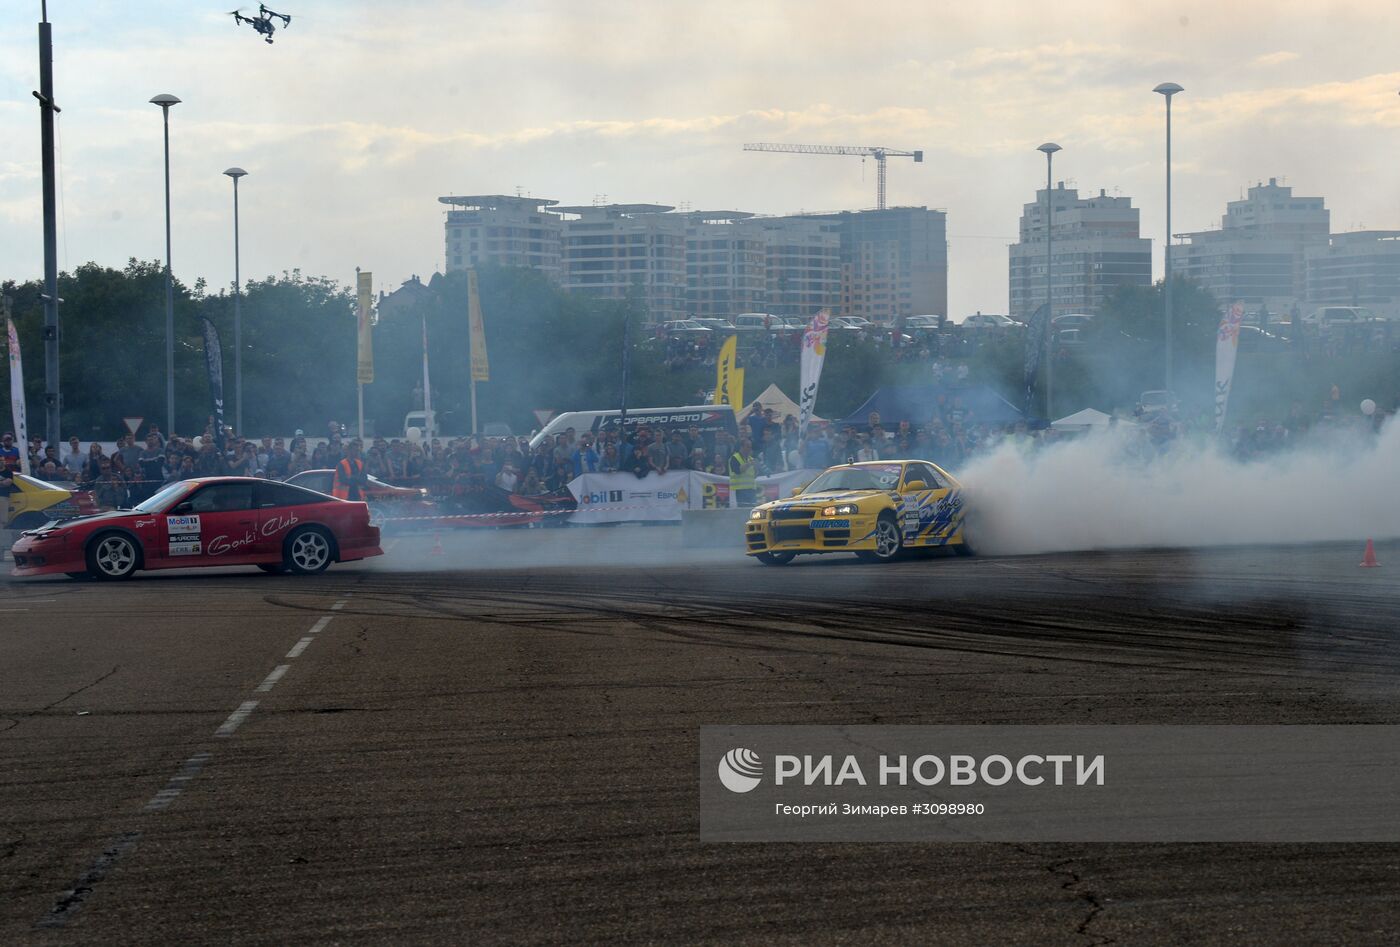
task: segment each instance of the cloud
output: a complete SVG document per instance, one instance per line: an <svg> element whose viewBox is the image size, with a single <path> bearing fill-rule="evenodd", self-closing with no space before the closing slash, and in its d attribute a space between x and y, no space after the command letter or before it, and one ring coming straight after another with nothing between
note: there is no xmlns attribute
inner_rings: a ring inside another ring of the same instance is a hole
<svg viewBox="0 0 1400 947"><path fill-rule="evenodd" d="M1260 55L1255 57L1252 61L1253 65L1267 67L1276 66L1299 59L1299 55L1295 52L1284 50L1274 52Z"/></svg>

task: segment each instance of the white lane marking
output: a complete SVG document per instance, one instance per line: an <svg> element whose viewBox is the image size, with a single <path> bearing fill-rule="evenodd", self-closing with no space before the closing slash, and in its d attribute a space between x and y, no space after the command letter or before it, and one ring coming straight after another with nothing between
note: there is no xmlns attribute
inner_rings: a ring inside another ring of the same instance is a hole
<svg viewBox="0 0 1400 947"><path fill-rule="evenodd" d="M255 693L265 693L269 692L281 677L290 669L290 665L282 664L273 669L261 684L255 689Z"/></svg>
<svg viewBox="0 0 1400 947"><path fill-rule="evenodd" d="M315 637L307 636L299 640L287 654L285 658L294 659L300 656L309 644L313 642Z"/></svg>
<svg viewBox="0 0 1400 947"><path fill-rule="evenodd" d="M229 737L244 723L258 705L258 701L250 700L242 703L225 721L215 732L214 737Z"/></svg>
<svg viewBox="0 0 1400 947"><path fill-rule="evenodd" d="M314 636L324 629L334 616L323 616L316 622L308 632L308 636Z"/></svg>
<svg viewBox="0 0 1400 947"><path fill-rule="evenodd" d="M189 781L195 778L212 756L209 752L201 752L187 760L162 790L157 793L145 806L143 811L148 812L161 811L168 807L181 792Z"/></svg>
<svg viewBox="0 0 1400 947"><path fill-rule="evenodd" d="M332 610L337 611L343 608L347 602L347 599L342 599L337 601L331 606Z"/></svg>

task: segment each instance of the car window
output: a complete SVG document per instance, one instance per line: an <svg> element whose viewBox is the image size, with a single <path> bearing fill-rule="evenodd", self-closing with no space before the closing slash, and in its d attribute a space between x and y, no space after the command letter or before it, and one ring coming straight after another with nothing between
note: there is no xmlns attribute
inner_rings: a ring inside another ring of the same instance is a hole
<svg viewBox="0 0 1400 947"><path fill-rule="evenodd" d="M225 483L207 485L198 490L190 499L191 511L198 514L248 510L252 508L253 485L249 483Z"/></svg>
<svg viewBox="0 0 1400 947"><path fill-rule="evenodd" d="M326 502L326 495L289 484L268 482L257 484L253 492L257 509L264 509L287 506L295 506L316 503Z"/></svg>

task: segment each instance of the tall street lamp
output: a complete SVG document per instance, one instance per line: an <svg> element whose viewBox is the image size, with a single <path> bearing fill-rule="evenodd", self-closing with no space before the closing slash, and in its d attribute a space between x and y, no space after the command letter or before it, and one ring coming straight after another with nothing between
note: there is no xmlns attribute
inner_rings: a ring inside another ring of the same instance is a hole
<svg viewBox="0 0 1400 947"><path fill-rule="evenodd" d="M164 129L165 211L166 252L166 367L167 437L172 436L175 430L173 281L171 261L171 214L170 181L169 116L170 107L181 102L176 96L169 94L159 94L148 100L162 108Z"/></svg>
<svg viewBox="0 0 1400 947"><path fill-rule="evenodd" d="M1052 403L1053 381L1053 314L1052 275L1053 194L1052 173L1053 154L1061 150L1061 146L1051 141L1040 145L1037 149L1045 154L1047 163L1046 214L1046 315L1044 333L1046 376L1046 414L1048 420L1053 420Z"/></svg>
<svg viewBox="0 0 1400 947"><path fill-rule="evenodd" d="M235 257L234 336L235 362L234 366L235 410L235 425L237 433L241 436L245 435L242 412L241 343L241 281L239 251L239 222L238 189L239 179L248 173L239 167L232 167L223 172L233 180Z"/></svg>
<svg viewBox="0 0 1400 947"><path fill-rule="evenodd" d="M1164 257L1165 310L1164 315L1165 331L1164 389L1170 392L1173 388L1172 325L1173 319L1172 296L1172 268L1171 263L1172 241L1171 212L1171 112L1172 96L1183 91L1183 86L1169 82L1157 85L1153 91L1164 96L1166 108L1166 239Z"/></svg>

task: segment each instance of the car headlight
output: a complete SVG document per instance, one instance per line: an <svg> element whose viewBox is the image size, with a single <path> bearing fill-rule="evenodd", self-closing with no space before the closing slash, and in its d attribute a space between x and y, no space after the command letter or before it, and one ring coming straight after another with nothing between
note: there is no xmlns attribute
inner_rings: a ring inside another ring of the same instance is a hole
<svg viewBox="0 0 1400 947"><path fill-rule="evenodd" d="M849 515L858 513L858 507L854 504L842 504L823 508L822 515L828 517L843 515Z"/></svg>
<svg viewBox="0 0 1400 947"><path fill-rule="evenodd" d="M766 511L759 509L753 509L750 514L750 520L759 520L764 519L766 515Z"/></svg>

